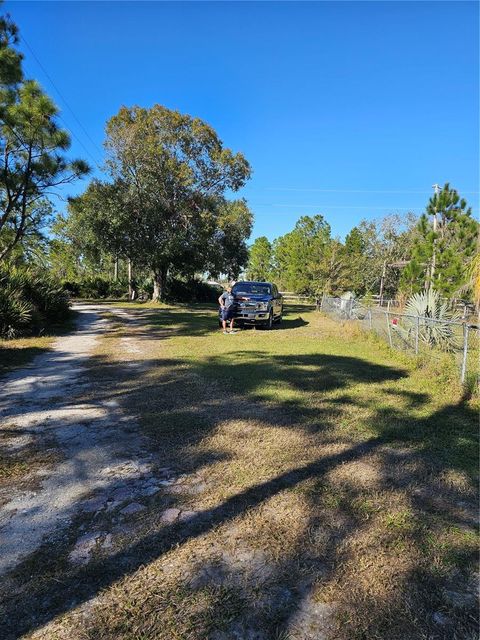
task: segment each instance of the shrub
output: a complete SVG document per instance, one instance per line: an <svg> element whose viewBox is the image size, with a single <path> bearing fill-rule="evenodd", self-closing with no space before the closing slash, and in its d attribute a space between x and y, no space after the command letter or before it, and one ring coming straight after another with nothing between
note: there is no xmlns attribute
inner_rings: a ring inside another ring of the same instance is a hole
<svg viewBox="0 0 480 640"><path fill-rule="evenodd" d="M110 290L110 282L104 278L98 277L87 277L79 283L79 293L80 297L89 298L105 298L109 296Z"/></svg>
<svg viewBox="0 0 480 640"><path fill-rule="evenodd" d="M446 351L453 351L458 347L454 331L453 326L450 322L459 320L458 314L450 313L448 307L448 301L442 300L437 292L431 289L429 291L415 294L409 298L405 307L405 313L410 316L419 316L419 339L430 346L436 346ZM412 318L408 318L407 323L410 332L414 332L416 320Z"/></svg>
<svg viewBox="0 0 480 640"><path fill-rule="evenodd" d="M127 296L128 288L128 282L124 280L120 280L112 281L100 276L90 276L78 281L64 281L63 288L70 296L75 297L91 299L120 298Z"/></svg>
<svg viewBox="0 0 480 640"><path fill-rule="evenodd" d="M81 286L79 282L69 281L63 281L62 284L63 289L68 296L76 298L76 297L80 297L80 292Z"/></svg>
<svg viewBox="0 0 480 640"><path fill-rule="evenodd" d="M216 302L221 292L220 288L196 279L186 281L178 279L170 279L167 284L167 293L166 297L168 301L175 302L199 302L201 303Z"/></svg>
<svg viewBox="0 0 480 640"><path fill-rule="evenodd" d="M28 333L31 326L33 307L26 301L21 299L19 295L5 287L5 283L4 278L0 278L0 337L10 339Z"/></svg>
<svg viewBox="0 0 480 640"><path fill-rule="evenodd" d="M63 284L64 291L73 297L93 299L116 298L123 298L128 296L128 281L124 279L113 281L97 276L92 276L76 282L66 281ZM167 283L166 300L170 302L216 302L221 292L220 288L196 279L185 280L180 278L170 278ZM153 293L153 281L151 277L142 274L133 280L133 286L138 296L146 296L151 297Z"/></svg>
<svg viewBox="0 0 480 640"><path fill-rule="evenodd" d="M42 332L47 326L65 319L69 310L68 296L61 285L47 274L42 272L37 272L30 268L0 267L0 337L10 338Z"/></svg>
<svg viewBox="0 0 480 640"><path fill-rule="evenodd" d="M40 274L28 273L23 291L24 297L31 302L39 317L42 324L44 320L55 322L64 320L68 313L69 309L69 299L61 284L57 282L49 276L45 274Z"/></svg>

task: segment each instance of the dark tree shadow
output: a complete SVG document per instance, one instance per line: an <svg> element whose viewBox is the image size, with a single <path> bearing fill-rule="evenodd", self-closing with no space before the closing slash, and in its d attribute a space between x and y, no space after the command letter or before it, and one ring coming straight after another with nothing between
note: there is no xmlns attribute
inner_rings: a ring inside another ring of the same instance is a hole
<svg viewBox="0 0 480 640"><path fill-rule="evenodd" d="M132 414L143 412L143 424L153 439L153 449L158 445L158 465L166 463L180 473L192 473L227 458L225 452L207 448L194 452L224 420L249 420L255 406L255 417L269 426L319 435L337 425L343 404L357 410L370 409L366 425L375 437L344 437L338 453L326 454L236 493L215 507L199 511L188 522L159 526L159 517L164 508L178 506L177 497L167 495L148 507L151 530L107 558L94 558L86 567L69 569L59 585L56 575L48 570L53 551L47 547L34 562L28 558L5 578L5 584L14 585L4 596L0 611L0 623L5 639L18 638L92 598L124 576L128 576L164 554L262 506L275 496L313 482L310 499L313 515L308 524L309 536L325 531L324 511L316 511L319 495L331 472L346 465L376 457L381 475L380 488L404 492L414 519L402 525L400 541L412 558L419 557L429 544L429 532L419 515L431 514L440 528L471 524L456 502L465 502L465 494L452 486L447 503L436 503L435 487L442 491L443 484L434 485L443 473L451 471L471 472L474 465L477 414L463 402L442 408L419 420L414 411L427 400L423 393L388 390L402 402L401 409L378 407L354 397L349 391L354 385L374 385L398 381L409 375L405 369L377 364L359 358L322 354L274 356L263 351L209 357L203 361L150 359L143 370L136 373L96 357L89 366L96 382L93 403L104 406L105 401L115 399ZM353 482L340 497L335 512L342 517L340 526L329 530L321 553L313 554L307 540L299 540L297 548L287 549L275 567L270 587L258 596L264 612L251 616L250 623L266 630L265 638L276 638L288 632L292 619L316 584L334 581L352 559L344 543L352 534L368 530L370 520L359 506L366 499L364 490ZM475 631L475 623L465 615L450 614L447 623L440 629L431 615L445 607L442 590L449 582L424 567L403 572L394 591L381 606L361 586L346 595L359 607L371 608L370 623L349 621L358 638L436 638L445 640ZM177 335L202 335L211 321L211 314L181 314L170 320L157 312L148 321L161 332L170 329ZM275 384L315 394L341 390L343 395L325 399L324 407L312 406L301 401L263 399L262 387ZM199 389L199 381L220 384L220 392L209 394ZM404 602L417 602L419 614L413 626ZM347 602L336 602L340 615L348 615ZM71 539L55 548L55 553L68 551ZM28 589L21 583L26 572L30 576ZM232 568L225 567L223 572L232 574ZM148 412L143 406L148 397Z"/></svg>

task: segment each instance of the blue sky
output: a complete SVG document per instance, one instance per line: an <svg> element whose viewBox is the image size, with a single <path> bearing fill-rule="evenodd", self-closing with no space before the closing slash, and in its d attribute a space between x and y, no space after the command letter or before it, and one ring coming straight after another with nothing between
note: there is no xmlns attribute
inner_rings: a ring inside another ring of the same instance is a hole
<svg viewBox="0 0 480 640"><path fill-rule="evenodd" d="M265 234L271 239L290 230L300 215L323 214L340 237L363 218L375 218L391 213L421 212L434 184L448 181L462 192L478 214L479 150L478 46L479 5L475 2L172 2L6 2L4 6L20 27L27 76L36 77L61 108L63 122L74 134L71 154L101 164L105 121L123 105L151 106L154 102L203 118L216 129L227 147L243 152L253 167L253 178L239 194L247 199L256 217L253 238ZM85 188L79 185L69 193Z"/></svg>

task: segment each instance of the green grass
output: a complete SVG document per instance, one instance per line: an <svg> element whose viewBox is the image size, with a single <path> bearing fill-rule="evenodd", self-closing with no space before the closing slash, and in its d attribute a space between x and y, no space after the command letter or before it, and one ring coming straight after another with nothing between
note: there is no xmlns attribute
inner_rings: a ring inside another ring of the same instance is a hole
<svg viewBox="0 0 480 640"><path fill-rule="evenodd" d="M203 515L198 524L173 531L159 527L159 512L167 497L152 501L133 542L128 540L120 553L123 570L106 559L89 579L102 582L102 605L95 607L81 631L67 614L57 618L59 637L83 640L144 639L209 640L217 630L220 638L247 637L251 627L267 638L305 639L291 625L299 609L308 615L308 599L332 609L329 630L317 629L330 640L381 640L473 638L476 632L475 608L452 606L444 591L470 592L478 542L475 526L477 467L477 405L463 398L462 389L444 364L419 363L348 325L337 324L307 308L289 307L284 323L274 331L248 330L225 336L218 330L214 308L123 304L142 321L138 326L116 318L113 331L106 332L89 366L95 386L90 402L116 398L125 411L138 417L139 429L148 435L156 462L188 477L201 476L206 487L198 494L171 497L168 505L191 509ZM68 567L59 579L71 585L88 584L88 575L69 575ZM440 629L432 616L440 610L449 621ZM125 353L125 336L135 341L138 352ZM143 365L137 370L126 366L126 361Z"/></svg>

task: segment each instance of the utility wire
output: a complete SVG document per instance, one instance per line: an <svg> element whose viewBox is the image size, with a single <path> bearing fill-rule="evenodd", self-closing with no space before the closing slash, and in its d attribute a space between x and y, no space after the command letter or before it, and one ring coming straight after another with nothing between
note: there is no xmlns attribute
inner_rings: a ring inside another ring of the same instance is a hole
<svg viewBox="0 0 480 640"><path fill-rule="evenodd" d="M79 119L58 87L37 56L32 48L23 35L22 36L22 40L25 44L48 80L63 102L85 135L96 150L102 153L102 151L96 142L91 137ZM100 164L93 156L82 141L73 131L68 125L63 117L59 113L58 115L59 119L63 122L65 126L94 162L98 169L101 170Z"/></svg>
<svg viewBox="0 0 480 640"><path fill-rule="evenodd" d="M69 125L61 114L62 113L57 113L56 116L62 122L64 127L76 141L80 144L84 151L89 157L97 168L101 171L101 165L86 146L82 140L80 139ZM26 65L24 65L26 71L28 75L34 75L29 73Z"/></svg>
<svg viewBox="0 0 480 640"><path fill-rule="evenodd" d="M250 202L250 206L263 207L294 208L297 209L305 208L314 209L376 209L381 210L390 209L410 211L424 209L422 206L406 207L402 207L391 205L378 206L358 205L332 205L318 204L314 205L308 204L282 204L256 203Z"/></svg>
<svg viewBox="0 0 480 640"><path fill-rule="evenodd" d="M65 128L76 141L80 144L84 151L89 157L93 162L96 167L101 171L102 170L100 164L83 142L76 134L66 121L63 116L59 113L57 113L56 116L63 124ZM25 69L29 75L27 66L24 65Z"/></svg>
<svg viewBox="0 0 480 640"><path fill-rule="evenodd" d="M271 191L290 191L301 192L303 191L329 193L368 193L391 194L398 194L402 193L415 194L430 194L431 190L364 190L360 189L356 190L342 189L329 189L307 188L285 187L267 187L266 190ZM469 194L476 194L480 193L479 191L472 191L456 190Z"/></svg>

